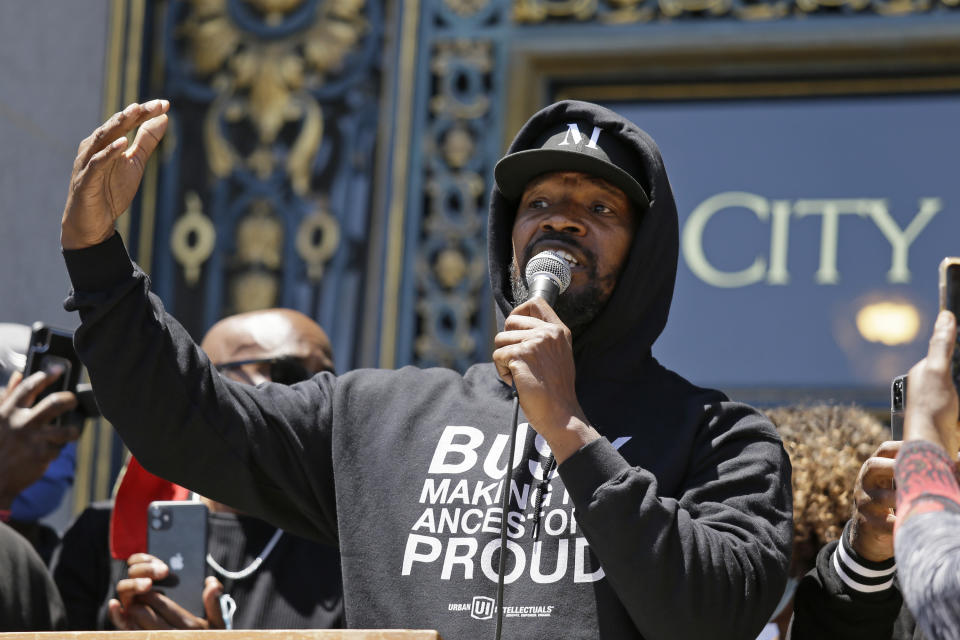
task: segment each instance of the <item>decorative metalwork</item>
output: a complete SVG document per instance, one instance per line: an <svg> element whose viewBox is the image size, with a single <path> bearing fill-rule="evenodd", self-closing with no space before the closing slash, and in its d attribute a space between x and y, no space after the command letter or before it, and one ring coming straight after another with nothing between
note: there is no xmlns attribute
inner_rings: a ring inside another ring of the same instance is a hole
<svg viewBox="0 0 960 640"><path fill-rule="evenodd" d="M278 40L264 38L243 29L231 15L227 1L192 0L193 9L181 26L188 53L196 73L217 90L217 96L207 114L204 129L209 165L217 177L228 177L239 164L252 171L260 180L268 180L281 160L296 194L305 194L309 190L311 165L322 141L324 125L321 107L308 88L322 83L328 73L341 69L344 60L368 28L362 13L366 0L330 0L317 9L315 19L310 27ZM276 31L289 30L284 23L308 7L308 0L244 0L261 15L265 26ZM296 129L288 141L281 141L281 131L293 125ZM243 130L243 124L250 124L256 137L251 144Z"/></svg>
<svg viewBox="0 0 960 640"><path fill-rule="evenodd" d="M461 16L470 16L475 14L486 6L490 0L444 0L445 4L456 13Z"/></svg>
<svg viewBox="0 0 960 640"><path fill-rule="evenodd" d="M722 16L746 20L768 20L784 18L791 14L808 14L820 12L871 12L883 15L898 15L927 12L936 8L946 9L958 6L958 0L513 0L513 21L522 24L539 24L551 22L594 21L611 24L641 23L657 19Z"/></svg>
<svg viewBox="0 0 960 640"><path fill-rule="evenodd" d="M240 221L236 228L236 246L232 261L236 265L230 280L230 309L236 313L276 307L280 286L279 277L283 262L284 231L282 222L273 211L268 200L255 200L250 209L250 213Z"/></svg>
<svg viewBox="0 0 960 640"><path fill-rule="evenodd" d="M170 96L174 115L170 132L181 142L170 156L162 158L158 183L156 223L159 237L183 236L195 219L178 220L178 203L188 191L198 193L218 241L207 250L203 270L191 269L188 289L172 277L169 262L182 260L157 247L154 274L156 291L195 336L227 313L279 305L297 309L317 319L331 335L339 366L350 368L356 345L368 247L381 85L385 0L160 0L154 6L153 24L162 25L161 39L146 50L164 52L162 85L150 87L148 94Z"/></svg>
<svg viewBox="0 0 960 640"><path fill-rule="evenodd" d="M299 254L308 265L307 273L312 280L319 281L322 277L325 264L331 259L340 243L340 228L336 219L322 208L318 208L309 216L303 220L297 233L296 242L296 247Z"/></svg>
<svg viewBox="0 0 960 640"><path fill-rule="evenodd" d="M489 137L496 129L488 88L496 68L494 43L489 40L439 39L434 45L429 67L436 92L429 98L429 115L425 132L424 213L420 228L420 242L415 271L416 278L418 330L413 346L414 361L423 365L442 365L463 369L474 362L488 358L488 324L492 311L487 286L485 222L487 213L487 185L485 181L495 159L489 155Z"/></svg>
<svg viewBox="0 0 960 640"><path fill-rule="evenodd" d="M173 228L170 240L171 252L184 269L184 278L188 286L194 286L199 282L202 266L212 254L216 239L216 232L213 224L209 218L204 215L202 202L198 194L194 192L188 192L185 197L186 203L186 211L177 221Z"/></svg>

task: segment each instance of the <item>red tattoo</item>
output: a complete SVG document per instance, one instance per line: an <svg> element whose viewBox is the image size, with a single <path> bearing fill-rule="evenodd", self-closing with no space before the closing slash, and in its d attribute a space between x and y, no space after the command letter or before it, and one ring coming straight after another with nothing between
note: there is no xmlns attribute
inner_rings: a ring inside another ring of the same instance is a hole
<svg viewBox="0 0 960 640"><path fill-rule="evenodd" d="M956 465L941 447L927 442L919 441L908 441L903 444L896 460L895 469L895 476L897 491L897 528L911 516L917 513L948 509L960 511L960 486L955 475L957 471Z"/></svg>

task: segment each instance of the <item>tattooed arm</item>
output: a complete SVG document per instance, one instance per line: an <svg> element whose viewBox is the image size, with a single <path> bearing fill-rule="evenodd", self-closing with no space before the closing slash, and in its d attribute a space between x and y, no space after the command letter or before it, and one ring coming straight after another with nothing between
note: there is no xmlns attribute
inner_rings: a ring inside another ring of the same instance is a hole
<svg viewBox="0 0 960 640"><path fill-rule="evenodd" d="M927 638L960 640L960 609L955 605L960 599L960 492L956 472L958 398L951 379L950 364L956 336L956 320L950 312L941 312L937 320L927 357L911 369L905 420L905 441L894 464L897 489L897 520L894 531L895 551L903 596Z"/></svg>

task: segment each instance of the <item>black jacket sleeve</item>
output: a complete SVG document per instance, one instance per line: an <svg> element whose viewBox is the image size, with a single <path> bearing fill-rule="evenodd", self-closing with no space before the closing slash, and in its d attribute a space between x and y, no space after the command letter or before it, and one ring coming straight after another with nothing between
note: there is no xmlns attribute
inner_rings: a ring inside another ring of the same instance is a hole
<svg viewBox="0 0 960 640"><path fill-rule="evenodd" d="M789 459L771 425L747 406L728 403L711 407L701 407L703 428L691 456L686 485L676 498L658 496L657 479L650 471L632 466L604 439L591 443L564 462L558 469L576 504L577 521L602 564L607 576L643 637L703 637L703 620L726 620L722 628L712 628L706 633L712 638L754 638L762 630L784 590L792 540L792 509Z"/></svg>
<svg viewBox="0 0 960 640"><path fill-rule="evenodd" d="M130 260L118 234L103 243L81 250L63 252L74 289L64 305L67 310L79 310L82 324L75 334L75 346L87 369L103 415L114 425L128 447L147 470L211 498L262 517L289 531L335 545L337 533L330 443L331 415L330 398L336 379L327 373L291 387L269 383L254 388L222 378L181 325L165 312L159 299L149 292L149 278ZM170 446L156 447L159 438Z"/></svg>
<svg viewBox="0 0 960 640"><path fill-rule="evenodd" d="M914 637L912 620L905 606L895 576L896 567L892 559L883 563L871 562L858 556L848 542L849 523L841 536L841 541L827 544L819 552L815 567L800 582L794 600L794 613L789 637L793 640L909 640Z"/></svg>

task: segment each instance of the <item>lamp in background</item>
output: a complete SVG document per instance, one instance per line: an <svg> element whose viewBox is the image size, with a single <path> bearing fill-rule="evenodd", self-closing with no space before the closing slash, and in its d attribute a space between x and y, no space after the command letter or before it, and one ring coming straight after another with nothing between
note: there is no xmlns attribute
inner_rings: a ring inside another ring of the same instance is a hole
<svg viewBox="0 0 960 640"><path fill-rule="evenodd" d="M856 314L856 325L859 332L864 339L870 342L881 343L888 346L902 345L912 342L916 337L920 327L920 313L914 305L907 302L897 302L888 300L869 303L861 307Z"/></svg>

